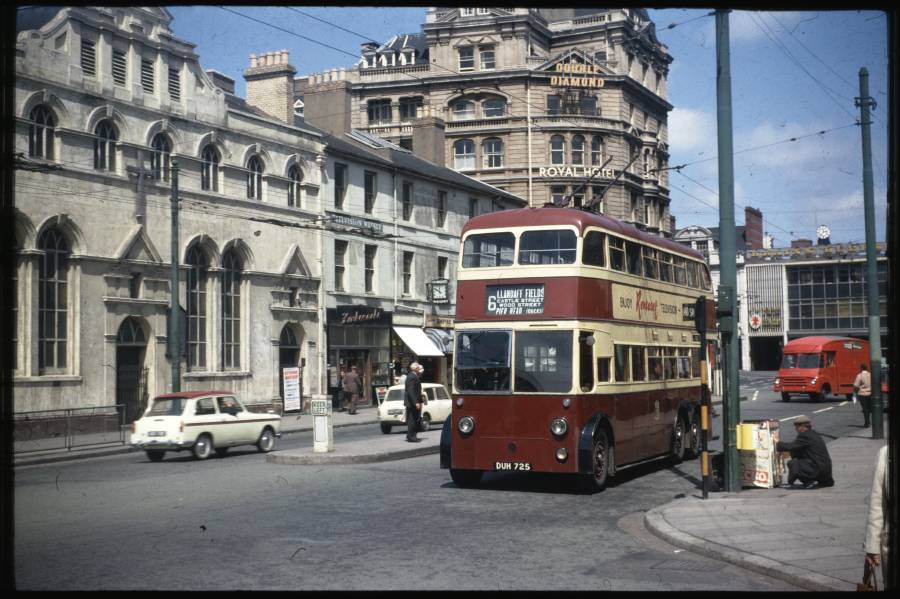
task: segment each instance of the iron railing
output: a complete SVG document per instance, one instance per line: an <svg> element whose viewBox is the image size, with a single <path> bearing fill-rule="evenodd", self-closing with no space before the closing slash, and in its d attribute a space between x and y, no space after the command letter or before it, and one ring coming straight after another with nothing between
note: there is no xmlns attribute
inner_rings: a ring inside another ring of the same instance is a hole
<svg viewBox="0 0 900 599"><path fill-rule="evenodd" d="M15 453L28 453L42 451L120 444L126 444L126 415L125 404L117 405L13 413L13 444Z"/></svg>

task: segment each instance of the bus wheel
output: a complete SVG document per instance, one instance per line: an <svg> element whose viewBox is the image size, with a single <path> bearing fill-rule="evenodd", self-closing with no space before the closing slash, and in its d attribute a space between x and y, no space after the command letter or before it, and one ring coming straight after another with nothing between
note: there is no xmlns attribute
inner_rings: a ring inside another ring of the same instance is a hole
<svg viewBox="0 0 900 599"><path fill-rule="evenodd" d="M782 392L781 394L781 398L783 402L789 402L790 400L790 394L785 392Z"/></svg>
<svg viewBox="0 0 900 599"><path fill-rule="evenodd" d="M685 454L686 428L683 417L677 416L673 432L672 445L671 454L675 463L677 464L682 462Z"/></svg>
<svg viewBox="0 0 900 599"><path fill-rule="evenodd" d="M606 488L610 474L611 462L611 449L608 436L606 430L600 429L595 433L592 451L592 459L591 472L586 478L588 490L602 491Z"/></svg>
<svg viewBox="0 0 900 599"><path fill-rule="evenodd" d="M700 454L700 447L701 443L700 436L700 428L697 419L698 415L691 419L690 432L688 437L690 445L685 448L685 454L686 458L691 459L697 458Z"/></svg>
<svg viewBox="0 0 900 599"><path fill-rule="evenodd" d="M480 483L482 476L482 471L478 470L463 470L450 468L450 472L451 478L457 487L468 488L476 487Z"/></svg>

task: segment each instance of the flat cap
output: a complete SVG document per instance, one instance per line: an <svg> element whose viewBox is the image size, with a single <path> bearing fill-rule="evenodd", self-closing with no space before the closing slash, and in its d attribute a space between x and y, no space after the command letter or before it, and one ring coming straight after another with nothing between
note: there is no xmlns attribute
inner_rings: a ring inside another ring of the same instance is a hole
<svg viewBox="0 0 900 599"><path fill-rule="evenodd" d="M800 415L794 419L794 424L810 424L811 422L810 418L804 415Z"/></svg>

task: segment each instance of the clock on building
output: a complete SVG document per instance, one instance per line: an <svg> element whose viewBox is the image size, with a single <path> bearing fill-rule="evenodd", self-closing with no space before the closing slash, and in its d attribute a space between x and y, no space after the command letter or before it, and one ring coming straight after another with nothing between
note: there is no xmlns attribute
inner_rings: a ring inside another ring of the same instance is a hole
<svg viewBox="0 0 900 599"><path fill-rule="evenodd" d="M448 279L437 279L428 283L429 295L430 302L439 303L449 303L449 294L448 287L449 283Z"/></svg>
<svg viewBox="0 0 900 599"><path fill-rule="evenodd" d="M818 239L828 239L830 236L830 229L825 225L821 225L817 227L816 232Z"/></svg>

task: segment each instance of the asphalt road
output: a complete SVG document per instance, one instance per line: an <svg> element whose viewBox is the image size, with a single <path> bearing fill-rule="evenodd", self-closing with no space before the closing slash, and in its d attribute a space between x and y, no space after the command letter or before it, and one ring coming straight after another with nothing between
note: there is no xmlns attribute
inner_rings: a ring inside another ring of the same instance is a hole
<svg viewBox="0 0 900 599"><path fill-rule="evenodd" d="M695 459L676 466L664 461L622 473L604 493L580 495L568 477L512 473L487 474L481 489L457 489L435 455L385 463L331 466L288 466L266 463L263 455L247 450L199 462L182 453L153 464L141 453L19 468L15 470L15 585L24 590L158 589L163 590L340 590L344 589L461 590L797 590L791 586L712 559L692 555L654 538L643 527L643 512L683 494L698 493L699 465ZM837 400L818 404L780 401L755 375L743 379L741 419L787 419L805 412L825 436L839 436L863 423L857 407ZM381 436L375 425L336 430L336 435ZM278 448L312 444L309 433L284 436Z"/></svg>

